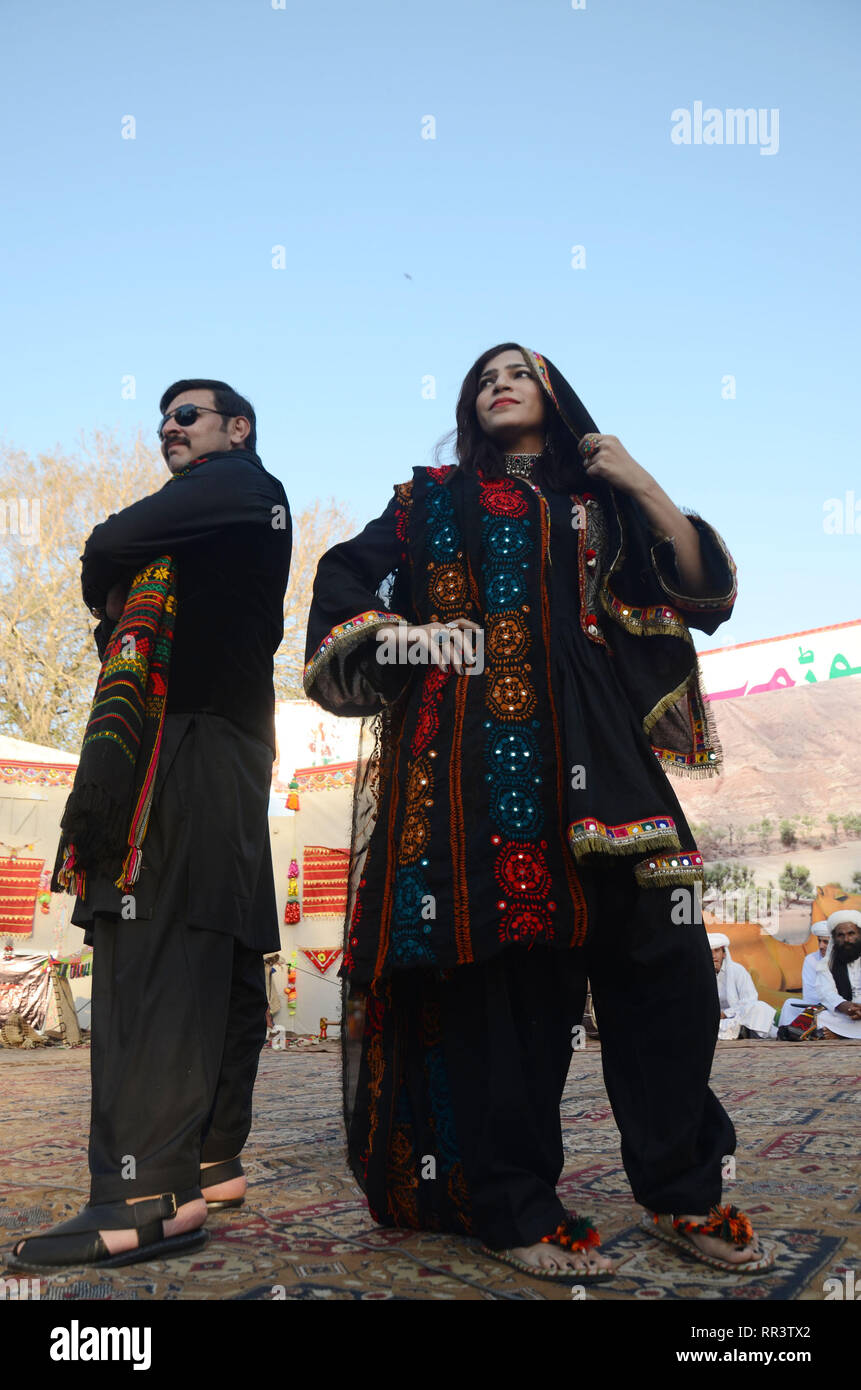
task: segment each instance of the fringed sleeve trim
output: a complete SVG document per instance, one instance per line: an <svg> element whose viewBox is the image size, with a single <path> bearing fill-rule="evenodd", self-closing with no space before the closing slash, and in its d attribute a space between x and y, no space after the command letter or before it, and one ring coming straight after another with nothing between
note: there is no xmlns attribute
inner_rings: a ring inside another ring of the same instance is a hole
<svg viewBox="0 0 861 1390"><path fill-rule="evenodd" d="M608 580L605 576L600 594L601 604L620 626L635 635L669 635L681 638L693 646L693 642L684 619L672 608L667 605L635 605L618 598L609 587Z"/></svg>
<svg viewBox="0 0 861 1390"><path fill-rule="evenodd" d="M407 619L396 613L380 610L369 610L339 623L329 632L304 668L303 687L309 697L322 670L335 658L341 659L354 648L367 639L368 635L381 626L407 624Z"/></svg>
<svg viewBox="0 0 861 1390"><path fill-rule="evenodd" d="M570 849L576 858L595 852L618 854L641 853L643 849L680 849L680 843L674 819L662 814L649 819L609 825L593 817L586 817L567 826L567 838Z"/></svg>
<svg viewBox="0 0 861 1390"><path fill-rule="evenodd" d="M636 865L634 871L636 880L641 887L685 886L704 880L703 857L697 851L684 851L675 855L667 856L652 856Z"/></svg>

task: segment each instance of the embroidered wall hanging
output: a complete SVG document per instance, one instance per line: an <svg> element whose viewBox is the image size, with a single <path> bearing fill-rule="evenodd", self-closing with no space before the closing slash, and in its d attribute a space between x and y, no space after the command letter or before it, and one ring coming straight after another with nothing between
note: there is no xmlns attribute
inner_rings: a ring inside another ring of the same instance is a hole
<svg viewBox="0 0 861 1390"><path fill-rule="evenodd" d="M343 920L346 913L349 865L349 848L335 849L317 846L306 846L303 855L302 888L302 914L306 917L333 917Z"/></svg>
<svg viewBox="0 0 861 1390"><path fill-rule="evenodd" d="M321 974L325 975L332 965L341 954L341 948L325 948L321 949L303 948L303 952Z"/></svg>
<svg viewBox="0 0 861 1390"><path fill-rule="evenodd" d="M43 858L0 857L0 932L28 936L33 933L33 920L41 872L45 862Z"/></svg>

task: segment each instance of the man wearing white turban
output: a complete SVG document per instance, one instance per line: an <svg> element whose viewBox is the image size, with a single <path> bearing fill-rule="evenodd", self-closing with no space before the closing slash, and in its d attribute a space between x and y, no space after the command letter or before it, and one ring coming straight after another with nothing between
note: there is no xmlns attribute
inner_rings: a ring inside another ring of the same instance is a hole
<svg viewBox="0 0 861 1390"><path fill-rule="evenodd" d="M838 910L830 915L827 923L831 932L831 946L825 958L819 961L817 976L817 986L821 1003L825 1006L818 1019L818 1027L837 1037L861 1040L861 912L854 910Z"/></svg>
<svg viewBox="0 0 861 1390"><path fill-rule="evenodd" d="M776 1037L773 1011L769 1005L759 999L751 975L741 964L733 961L729 949L729 937L720 933L709 933L708 938L714 964L721 1012L718 1036L719 1040L730 1040L738 1038L742 1027L756 1037Z"/></svg>
<svg viewBox="0 0 861 1390"><path fill-rule="evenodd" d="M815 1007L820 1005L818 981L818 970L820 963L826 955L830 941L831 929L827 922L819 922L812 927L812 932L819 940L819 952L811 952L805 956L802 968L802 999L788 999L784 1002L778 1022L779 1027L788 1025L807 1007Z"/></svg>

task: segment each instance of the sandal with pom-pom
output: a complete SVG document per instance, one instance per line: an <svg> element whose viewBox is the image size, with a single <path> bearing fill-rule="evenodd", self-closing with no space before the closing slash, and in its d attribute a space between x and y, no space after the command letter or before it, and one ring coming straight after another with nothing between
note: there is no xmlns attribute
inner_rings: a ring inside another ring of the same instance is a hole
<svg viewBox="0 0 861 1390"><path fill-rule="evenodd" d="M733 1205L717 1206L711 1208L708 1218L702 1222L689 1221L666 1214L647 1213L642 1220L642 1228L659 1239L685 1250L689 1255L715 1268L731 1273L755 1273L771 1267L775 1261L773 1251L763 1251L761 1255L744 1261L733 1262L705 1252L692 1240L692 1235L698 1234L719 1239L738 1249L746 1248L756 1241L750 1219Z"/></svg>

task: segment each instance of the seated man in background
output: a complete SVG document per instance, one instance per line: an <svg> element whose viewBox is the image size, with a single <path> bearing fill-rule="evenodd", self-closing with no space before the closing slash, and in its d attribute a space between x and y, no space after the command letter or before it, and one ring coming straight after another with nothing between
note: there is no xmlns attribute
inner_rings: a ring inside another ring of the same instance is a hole
<svg viewBox="0 0 861 1390"><path fill-rule="evenodd" d="M839 910L830 915L828 922L831 932L831 947L826 957L818 962L817 985L820 1002L825 1006L817 1021L825 1036L847 1039L861 1039L861 912L854 910Z"/></svg>
<svg viewBox="0 0 861 1390"><path fill-rule="evenodd" d="M819 940L819 952L811 952L805 956L802 968L802 999L788 999L784 1002L778 1022L779 1027L788 1026L807 1007L815 1007L821 1004L818 989L818 969L827 952L830 941L831 929L827 922L819 922L812 927L812 932Z"/></svg>
<svg viewBox="0 0 861 1390"><path fill-rule="evenodd" d="M750 1036L763 1038L776 1036L773 1009L759 998L752 977L742 965L732 960L729 950L729 937L720 933L709 933L708 938L714 964L721 1012L718 1040L730 1040Z"/></svg>

